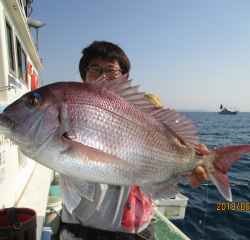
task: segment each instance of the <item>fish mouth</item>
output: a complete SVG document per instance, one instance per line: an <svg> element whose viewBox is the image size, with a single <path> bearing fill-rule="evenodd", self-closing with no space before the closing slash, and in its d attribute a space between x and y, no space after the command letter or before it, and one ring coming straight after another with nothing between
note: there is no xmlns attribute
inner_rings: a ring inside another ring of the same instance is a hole
<svg viewBox="0 0 250 240"><path fill-rule="evenodd" d="M4 126L5 128L10 129L13 127L15 123L13 119L7 116L3 113L1 114L0 115L0 126Z"/></svg>

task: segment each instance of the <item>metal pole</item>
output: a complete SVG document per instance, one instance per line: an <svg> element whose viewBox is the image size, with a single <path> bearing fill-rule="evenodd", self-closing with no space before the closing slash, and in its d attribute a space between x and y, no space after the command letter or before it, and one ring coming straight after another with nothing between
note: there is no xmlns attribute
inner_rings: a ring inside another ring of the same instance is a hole
<svg viewBox="0 0 250 240"><path fill-rule="evenodd" d="M38 50L38 28L36 28L36 42L37 52Z"/></svg>
<svg viewBox="0 0 250 240"><path fill-rule="evenodd" d="M26 16L29 17L29 4L27 0L26 3Z"/></svg>

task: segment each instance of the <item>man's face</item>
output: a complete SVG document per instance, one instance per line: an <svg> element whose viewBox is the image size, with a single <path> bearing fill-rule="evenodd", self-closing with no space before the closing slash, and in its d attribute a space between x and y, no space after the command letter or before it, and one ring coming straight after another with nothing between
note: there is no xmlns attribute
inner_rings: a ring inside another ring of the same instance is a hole
<svg viewBox="0 0 250 240"><path fill-rule="evenodd" d="M88 67L97 67L103 69L111 68L113 67L121 69L120 68L120 66L118 62L117 61L111 62L107 60L103 60L100 56L100 58L97 58L89 62ZM93 80L96 79L102 75L105 76L106 76L105 71L104 72L103 70L101 75L89 75L86 72L86 79L82 81L89 83ZM109 77L109 81L110 80L114 79L122 75L122 73L121 72L117 72L117 74L112 78L113 77Z"/></svg>

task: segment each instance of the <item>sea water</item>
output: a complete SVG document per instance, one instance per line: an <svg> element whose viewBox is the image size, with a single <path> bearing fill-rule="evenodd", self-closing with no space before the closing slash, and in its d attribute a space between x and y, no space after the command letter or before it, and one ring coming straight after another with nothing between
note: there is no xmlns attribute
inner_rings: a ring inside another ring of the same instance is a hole
<svg viewBox="0 0 250 240"><path fill-rule="evenodd" d="M249 188L250 180L250 153L248 153L237 161L228 171L229 183L236 184L240 183L240 185L231 187L233 202L231 203L224 198L215 186L209 186L201 185L195 190L188 185L184 186L180 185L183 190L182 194L189 198L184 220L172 220L173 223L185 234L191 239L226 239L245 240L250 239L250 192ZM194 123L200 137L200 142L204 144L209 148L238 145L250 145L250 113L239 113L235 115L221 115L217 113L208 112L200 113L181 113ZM210 179L205 183L211 183Z"/></svg>

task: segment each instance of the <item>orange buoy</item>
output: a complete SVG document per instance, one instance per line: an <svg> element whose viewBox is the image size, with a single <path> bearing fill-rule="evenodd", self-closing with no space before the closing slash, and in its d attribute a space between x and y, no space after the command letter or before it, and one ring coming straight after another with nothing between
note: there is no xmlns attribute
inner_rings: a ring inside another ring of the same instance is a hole
<svg viewBox="0 0 250 240"><path fill-rule="evenodd" d="M29 61L28 60L28 65L27 63L28 69L28 73L31 77L32 73L32 67L33 67Z"/></svg>
<svg viewBox="0 0 250 240"><path fill-rule="evenodd" d="M31 79L31 90L34 90L38 88L39 86L38 76L37 73L33 73Z"/></svg>

